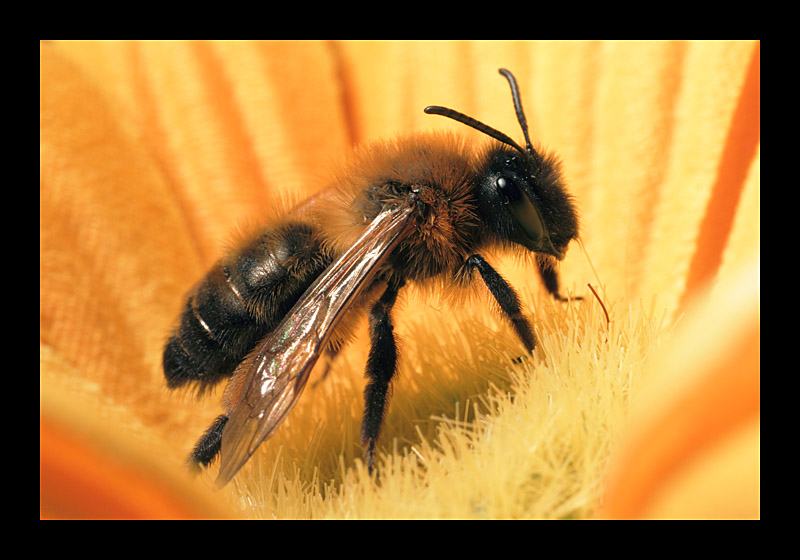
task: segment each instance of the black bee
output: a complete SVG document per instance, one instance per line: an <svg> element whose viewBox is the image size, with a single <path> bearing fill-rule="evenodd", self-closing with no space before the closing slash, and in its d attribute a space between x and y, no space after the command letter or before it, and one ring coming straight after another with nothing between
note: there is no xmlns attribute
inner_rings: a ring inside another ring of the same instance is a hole
<svg viewBox="0 0 800 560"><path fill-rule="evenodd" d="M518 120L525 138L525 149L504 134L464 114L439 106L426 107L425 113L445 116L481 131L493 139L478 148L451 134L420 134L371 145L355 152L327 189L267 227L217 263L189 294L179 324L164 348L163 365L169 388L193 384L202 390L230 377L223 401L224 410L197 443L189 458L191 464L207 466L221 451L221 467L216 483L225 485L287 416L305 387L312 368L324 350L335 353L347 337L356 309L368 308L371 347L366 367L365 407L361 439L369 472L373 471L374 453L388 401L388 390L398 362L391 315L399 292L407 282L468 285L477 271L528 352L534 351L535 337L514 290L479 253L495 246L534 254L547 291L562 300L554 259L563 260L568 244L578 236L578 218L571 198L564 189L557 157L532 148L516 80L508 70L499 69L509 83Z"/></svg>

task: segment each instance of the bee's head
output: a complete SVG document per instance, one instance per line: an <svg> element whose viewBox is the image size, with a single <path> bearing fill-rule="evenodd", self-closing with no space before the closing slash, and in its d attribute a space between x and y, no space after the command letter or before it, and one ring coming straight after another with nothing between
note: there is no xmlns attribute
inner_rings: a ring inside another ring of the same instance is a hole
<svg viewBox="0 0 800 560"><path fill-rule="evenodd" d="M436 106L426 107L425 113L446 116L477 129L504 144L494 145L478 158L478 208L484 223L496 234L504 239L521 245L532 251L551 255L562 260L568 244L578 233L578 219L571 198L563 187L558 160L553 156L541 154L532 148L516 81L508 70L500 69L500 73L509 81L518 119L526 140L526 145L524 149L508 136L472 118L451 109Z"/></svg>
<svg viewBox="0 0 800 560"><path fill-rule="evenodd" d="M491 148L482 159L478 175L478 205L482 220L492 231L504 239L514 242L536 252L549 254L559 259L563 259L568 244L578 233L577 215L571 201L562 184L558 160L553 157L541 157L535 152L533 156L503 146Z"/></svg>

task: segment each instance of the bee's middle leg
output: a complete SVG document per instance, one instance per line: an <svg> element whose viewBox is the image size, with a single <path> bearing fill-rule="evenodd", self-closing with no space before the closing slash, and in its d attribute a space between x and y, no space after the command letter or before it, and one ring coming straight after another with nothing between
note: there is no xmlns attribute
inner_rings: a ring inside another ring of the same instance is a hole
<svg viewBox="0 0 800 560"><path fill-rule="evenodd" d="M371 346L366 367L366 375L368 382L364 390L365 406L363 419L361 440L369 473L372 473L374 466L374 454L376 444L384 418L389 397L389 385L396 371L397 352L390 313L402 284L394 285L390 284L382 296L373 306L369 314L369 322Z"/></svg>

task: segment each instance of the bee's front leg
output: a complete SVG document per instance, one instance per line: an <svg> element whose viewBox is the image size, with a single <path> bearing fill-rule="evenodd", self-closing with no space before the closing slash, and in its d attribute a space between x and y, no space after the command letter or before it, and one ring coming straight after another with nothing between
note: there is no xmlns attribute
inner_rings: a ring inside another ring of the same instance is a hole
<svg viewBox="0 0 800 560"><path fill-rule="evenodd" d="M515 291L511 286L481 255L475 254L467 258L466 265L470 270L477 269L487 287L499 305L503 313L509 320L515 332L529 353L532 353L536 345L535 338L531 324L523 313L519 298Z"/></svg>
<svg viewBox="0 0 800 560"><path fill-rule="evenodd" d="M536 261L538 270L545 287L548 291L556 300L564 302L572 300L582 300L582 296L574 296L570 297L562 296L560 292L560 285L558 272L554 267L552 258L548 258L547 256L537 255Z"/></svg>

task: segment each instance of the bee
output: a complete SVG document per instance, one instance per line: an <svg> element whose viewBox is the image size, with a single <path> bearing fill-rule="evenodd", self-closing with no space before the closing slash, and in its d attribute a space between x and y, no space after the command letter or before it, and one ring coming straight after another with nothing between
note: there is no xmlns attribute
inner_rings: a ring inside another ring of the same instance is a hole
<svg viewBox="0 0 800 560"><path fill-rule="evenodd" d="M578 236L578 219L572 197L565 191L558 158L532 146L516 79L507 69L498 70L510 86L517 118L525 139L524 149L508 136L460 112L440 106L428 106L424 113L452 118L489 136L484 146L472 146L457 135L440 133L418 134L373 144L356 151L324 190L261 231L216 263L189 293L179 323L164 348L163 365L168 388L194 386L201 392L228 378L223 400L224 411L198 440L187 461L198 469L222 456L217 485L226 485L286 417L305 388L312 369L323 353L335 354L346 340L357 310L367 309L370 336L361 438L367 470L373 472L375 451L389 399L390 384L397 368L398 355L391 312L402 288L408 284L454 283L462 287L480 277L526 350L532 352L536 344L532 327L513 288L480 253L498 248L534 255L547 292L562 301L555 261L563 259L569 243Z"/></svg>

